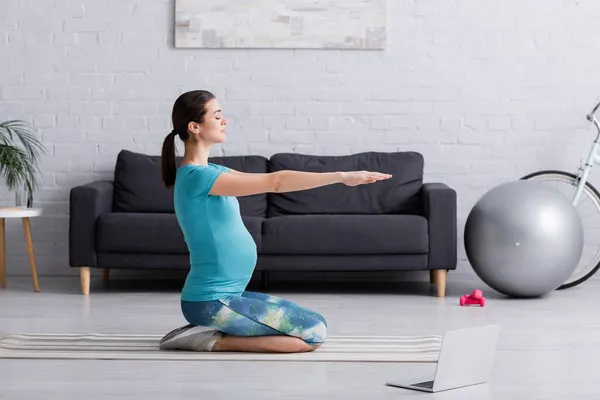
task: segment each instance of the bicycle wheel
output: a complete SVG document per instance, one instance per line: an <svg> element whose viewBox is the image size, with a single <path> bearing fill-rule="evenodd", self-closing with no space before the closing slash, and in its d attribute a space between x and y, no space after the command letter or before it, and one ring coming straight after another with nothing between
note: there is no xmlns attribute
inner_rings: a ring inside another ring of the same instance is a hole
<svg viewBox="0 0 600 400"><path fill-rule="evenodd" d="M587 181L579 201L576 207L582 221L584 232L584 244L583 253L579 263L571 276L557 290L569 288L581 284L595 274L600 268L600 193ZM548 170L531 173L520 180L534 180L553 185L558 190L562 192L571 202L575 193L577 184L577 175L562 171Z"/></svg>

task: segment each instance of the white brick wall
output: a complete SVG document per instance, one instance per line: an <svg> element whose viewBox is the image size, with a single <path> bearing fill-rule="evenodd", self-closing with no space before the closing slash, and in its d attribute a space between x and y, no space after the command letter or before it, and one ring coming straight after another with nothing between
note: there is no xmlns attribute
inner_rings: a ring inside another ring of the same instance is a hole
<svg viewBox="0 0 600 400"><path fill-rule="evenodd" d="M45 216L33 221L39 274L69 274L67 251L68 192L72 186L100 178L111 178L115 156L121 148L158 154L165 134L169 131L172 101L184 90L206 88L217 94L232 125L227 143L215 150L214 155L257 154L268 156L280 150L334 155L372 150L417 150L426 156L426 181L443 181L458 190L460 231L470 207L489 188L537 169L563 168L573 172L593 135L584 117L599 95L597 84L600 7L591 0L549 2L543 0L437 1L389 0L389 48L384 51L293 50L181 50L173 48L173 0L107 0L103 1L11 0L0 5L0 119L21 118L36 124L49 151L43 161L44 187L37 195L37 204L45 207ZM11 275L28 274L20 223L8 222L8 270ZM466 269L460 238L460 268ZM5 191L4 203L13 201Z"/></svg>

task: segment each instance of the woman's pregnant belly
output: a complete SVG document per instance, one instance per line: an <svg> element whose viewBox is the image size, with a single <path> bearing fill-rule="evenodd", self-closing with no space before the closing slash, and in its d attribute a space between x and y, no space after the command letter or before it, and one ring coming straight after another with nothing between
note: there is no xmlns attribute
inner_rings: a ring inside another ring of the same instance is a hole
<svg viewBox="0 0 600 400"><path fill-rule="evenodd" d="M209 246L203 245L195 247L190 245L190 253L191 269L188 275L184 289L187 298L193 297L206 300L219 298L223 295L239 294L244 291L254 271L257 259L257 251L255 242L249 232L245 228L231 232L215 233L213 245Z"/></svg>

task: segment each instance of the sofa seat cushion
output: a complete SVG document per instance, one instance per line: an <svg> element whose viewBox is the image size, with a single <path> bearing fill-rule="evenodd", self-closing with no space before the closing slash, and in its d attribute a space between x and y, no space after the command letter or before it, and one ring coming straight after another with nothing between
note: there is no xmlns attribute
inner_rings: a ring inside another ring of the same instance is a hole
<svg viewBox="0 0 600 400"><path fill-rule="evenodd" d="M297 216L271 217L263 221L263 239L261 252L265 254L423 254L428 253L428 222L424 217L416 215L311 215Z"/></svg>
<svg viewBox="0 0 600 400"><path fill-rule="evenodd" d="M102 252L151 253L187 254L188 250L181 230L175 215L168 213L127 213L122 212L105 214L99 217L97 227L97 251ZM243 222L260 249L262 218L258 217L244 217Z"/></svg>

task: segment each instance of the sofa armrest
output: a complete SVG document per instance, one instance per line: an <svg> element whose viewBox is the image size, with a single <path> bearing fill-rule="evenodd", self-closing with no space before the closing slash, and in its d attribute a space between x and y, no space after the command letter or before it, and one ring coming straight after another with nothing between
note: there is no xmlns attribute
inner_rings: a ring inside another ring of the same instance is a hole
<svg viewBox="0 0 600 400"><path fill-rule="evenodd" d="M97 266L96 247L96 222L98 217L103 214L112 212L113 200L113 181L96 181L90 183L74 187L70 191L69 239L69 262L71 267L80 267L82 266L93 267Z"/></svg>
<svg viewBox="0 0 600 400"><path fill-rule="evenodd" d="M456 269L457 263L457 196L456 191L445 184L435 182L433 183L423 183L421 191L421 196L424 215L428 219L429 235L429 253L428 262L430 270L446 269L444 270Z"/></svg>

